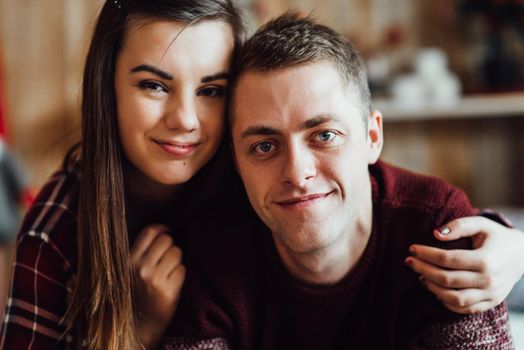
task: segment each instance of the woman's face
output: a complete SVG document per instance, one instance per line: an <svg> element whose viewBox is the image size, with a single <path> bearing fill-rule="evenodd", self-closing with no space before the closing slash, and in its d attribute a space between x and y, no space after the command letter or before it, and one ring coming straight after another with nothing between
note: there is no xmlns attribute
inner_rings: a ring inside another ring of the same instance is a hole
<svg viewBox="0 0 524 350"><path fill-rule="evenodd" d="M189 26L181 22L158 20L134 20L129 27L122 49L116 61L115 84L117 103L119 132L125 155L135 167L150 178L163 185L177 185L187 181L214 156L221 139L224 121L225 97L228 80L229 67L233 50L233 36L229 25L221 21L205 20Z"/></svg>

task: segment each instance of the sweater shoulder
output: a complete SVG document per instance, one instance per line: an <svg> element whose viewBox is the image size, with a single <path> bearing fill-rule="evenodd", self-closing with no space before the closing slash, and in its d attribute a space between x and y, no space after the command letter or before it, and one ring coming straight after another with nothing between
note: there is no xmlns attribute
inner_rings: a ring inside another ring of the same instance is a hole
<svg viewBox="0 0 524 350"><path fill-rule="evenodd" d="M421 210L432 212L446 206L454 205L454 204L466 207L471 207L469 200L463 190L450 184L444 180L431 176L416 173L387 163L383 161L379 161L378 163L370 167L370 174L376 190L376 199L395 207L400 208L417 208Z"/></svg>
<svg viewBox="0 0 524 350"><path fill-rule="evenodd" d="M401 241L405 246L405 252L409 244L418 243L445 249L470 249L472 240L468 238L445 242L439 241L432 235L433 230L461 217L477 215L479 211L472 206L464 191L451 185L443 180L433 177L419 174L390 165L384 162L380 162L370 168L371 179L373 186L374 205L379 213L380 225L383 230L391 230L396 240Z"/></svg>

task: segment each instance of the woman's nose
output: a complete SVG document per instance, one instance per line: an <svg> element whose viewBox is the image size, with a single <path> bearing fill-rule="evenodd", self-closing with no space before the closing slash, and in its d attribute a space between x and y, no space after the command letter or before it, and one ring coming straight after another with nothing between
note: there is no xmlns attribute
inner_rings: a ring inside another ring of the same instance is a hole
<svg viewBox="0 0 524 350"><path fill-rule="evenodd" d="M198 128L199 122L195 101L193 94L185 93L174 98L170 103L172 104L168 110L165 118L165 122L168 129L173 130L177 130L186 132L190 132Z"/></svg>

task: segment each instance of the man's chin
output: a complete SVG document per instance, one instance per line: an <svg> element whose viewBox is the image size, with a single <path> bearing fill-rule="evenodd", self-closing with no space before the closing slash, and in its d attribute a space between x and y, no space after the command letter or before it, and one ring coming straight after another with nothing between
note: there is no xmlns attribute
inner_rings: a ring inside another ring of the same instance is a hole
<svg viewBox="0 0 524 350"><path fill-rule="evenodd" d="M295 254L305 254L318 252L327 248L334 244L336 240L334 237L317 234L317 231L312 232L311 230L293 230L293 234L288 234L289 231L281 231L277 239L285 246L287 250ZM321 230L320 232L329 232L331 231Z"/></svg>

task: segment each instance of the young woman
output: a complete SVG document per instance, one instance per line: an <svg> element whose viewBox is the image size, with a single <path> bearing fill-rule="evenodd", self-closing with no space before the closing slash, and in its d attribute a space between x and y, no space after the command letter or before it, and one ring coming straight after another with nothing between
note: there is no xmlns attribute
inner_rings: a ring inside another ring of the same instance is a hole
<svg viewBox="0 0 524 350"><path fill-rule="evenodd" d="M85 347L89 349L119 349L152 348L157 344L175 309L185 272L181 262L181 253L167 233L167 226L176 239L189 225L231 167L222 138L229 65L242 34L239 16L230 0L109 0L103 7L94 33L85 68L82 105L83 130L81 147L71 151L60 170L52 176L28 213L18 239L16 263L0 348L11 349L39 349ZM503 236L507 230L500 225L489 227L488 233ZM421 251L416 262L432 261ZM513 255L502 258L506 266L512 266ZM167 225L147 226L156 223Z"/></svg>
<svg viewBox="0 0 524 350"><path fill-rule="evenodd" d="M53 175L28 213L18 240L14 278L0 348L15 349L44 349L85 346L89 349L137 349L141 343L147 347L154 345L150 341L156 333L162 333L167 321L158 316L163 313L171 317L185 271L180 264L180 253L166 234L146 230L131 251L130 247L145 224L161 222L176 230L182 228L210 192L220 173L221 157L210 158L228 149L221 149L225 103L230 61L243 32L237 11L230 0L110 0L103 6L94 32L85 67L82 100L82 144L69 154L62 169ZM133 264L141 266L139 279L169 287L169 291L163 290L165 303L155 299L151 314L148 302L133 297ZM153 271L147 271L148 264L152 265Z"/></svg>

